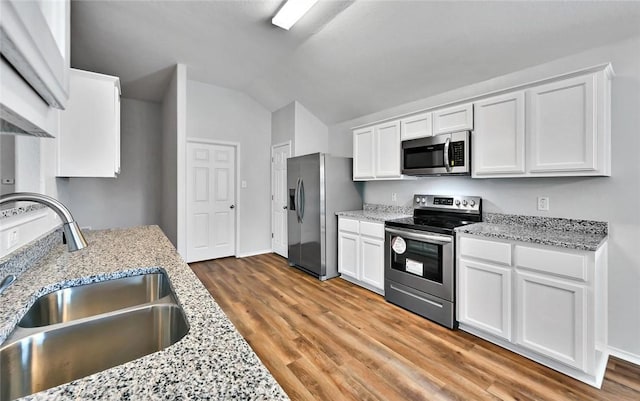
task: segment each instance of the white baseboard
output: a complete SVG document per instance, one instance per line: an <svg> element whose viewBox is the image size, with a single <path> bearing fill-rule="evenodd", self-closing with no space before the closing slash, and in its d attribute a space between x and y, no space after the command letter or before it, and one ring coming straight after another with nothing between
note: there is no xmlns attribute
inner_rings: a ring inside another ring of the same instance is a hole
<svg viewBox="0 0 640 401"><path fill-rule="evenodd" d="M609 346L608 348L610 355L626 361L640 366L640 355L639 355L622 350L615 347Z"/></svg>
<svg viewBox="0 0 640 401"><path fill-rule="evenodd" d="M264 254L271 253L273 252L272 249L264 249L266 250L261 250L248 252L244 253L240 253L236 255L236 258L242 258L259 255Z"/></svg>

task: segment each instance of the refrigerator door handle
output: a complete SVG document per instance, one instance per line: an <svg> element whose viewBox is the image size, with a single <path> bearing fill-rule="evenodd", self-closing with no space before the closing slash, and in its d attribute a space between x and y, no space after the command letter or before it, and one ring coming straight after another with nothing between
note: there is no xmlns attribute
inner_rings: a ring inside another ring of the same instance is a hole
<svg viewBox="0 0 640 401"><path fill-rule="evenodd" d="M300 221L303 222L304 214L305 198L304 183L304 182L301 178L300 183L300 188L299 195L300 201L299 199L300 209L299 213L300 215Z"/></svg>
<svg viewBox="0 0 640 401"><path fill-rule="evenodd" d="M297 180L295 191L295 204L296 216L299 223L301 221L300 210L299 198L300 196L300 186L301 180L299 177Z"/></svg>

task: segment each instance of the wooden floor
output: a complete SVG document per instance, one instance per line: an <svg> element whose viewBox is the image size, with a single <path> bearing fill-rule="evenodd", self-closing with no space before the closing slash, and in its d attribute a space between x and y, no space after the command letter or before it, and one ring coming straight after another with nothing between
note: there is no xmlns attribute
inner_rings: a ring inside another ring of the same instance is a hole
<svg viewBox="0 0 640 401"><path fill-rule="evenodd" d="M229 258L191 264L191 267L292 400L613 400L640 400L640 367L611 357L602 389L598 390L461 331L451 331L384 301L382 297L338 278L322 282L288 266L285 259L272 253L243 259Z"/></svg>

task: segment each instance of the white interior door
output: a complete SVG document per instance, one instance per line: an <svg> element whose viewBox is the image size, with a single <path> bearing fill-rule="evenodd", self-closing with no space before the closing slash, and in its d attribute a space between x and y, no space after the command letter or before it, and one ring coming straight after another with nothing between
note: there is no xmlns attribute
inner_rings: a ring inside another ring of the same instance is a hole
<svg viewBox="0 0 640 401"><path fill-rule="evenodd" d="M287 160L291 155L291 147L289 143L272 147L272 251L284 257L288 257L287 209Z"/></svg>
<svg viewBox="0 0 640 401"><path fill-rule="evenodd" d="M236 221L236 189L235 165L236 153L235 146L189 142L187 148L187 261L191 262L235 255Z"/></svg>

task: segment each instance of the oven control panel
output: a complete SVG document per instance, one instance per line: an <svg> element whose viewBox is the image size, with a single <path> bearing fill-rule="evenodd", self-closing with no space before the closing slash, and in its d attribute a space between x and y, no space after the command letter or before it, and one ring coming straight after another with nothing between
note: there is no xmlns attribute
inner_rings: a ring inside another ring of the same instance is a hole
<svg viewBox="0 0 640 401"><path fill-rule="evenodd" d="M475 211L479 212L481 209L481 197L468 196L428 195L416 194L414 197L413 204L415 209L426 208L432 208L448 210L453 210L473 212Z"/></svg>

